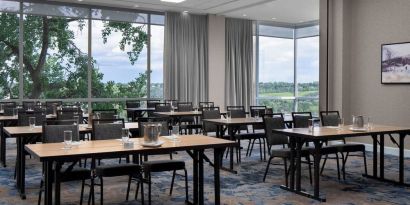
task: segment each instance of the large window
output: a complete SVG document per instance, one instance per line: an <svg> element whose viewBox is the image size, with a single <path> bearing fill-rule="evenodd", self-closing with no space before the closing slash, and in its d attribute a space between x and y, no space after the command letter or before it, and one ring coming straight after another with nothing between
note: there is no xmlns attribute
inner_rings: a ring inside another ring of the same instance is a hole
<svg viewBox="0 0 410 205"><path fill-rule="evenodd" d="M274 112L288 113L294 111L309 111L317 114L318 110L319 88L318 84L319 78L319 47L318 26L312 26L300 28L292 27L279 27L263 25L259 25L256 33L258 74L257 99L258 104L267 106L273 108Z"/></svg>
<svg viewBox="0 0 410 205"><path fill-rule="evenodd" d="M0 99L14 99L18 98L19 92L19 27L19 16L17 13L19 9L19 2L11 2L5 1L1 2L0 9L0 95L1 95Z"/></svg>
<svg viewBox="0 0 410 205"><path fill-rule="evenodd" d="M105 101L122 102L127 99L148 98L163 98L163 73L164 16L160 14L143 13L130 11L122 11L93 8L72 5L68 6L61 3L46 4L9 1L1 1L0 8L0 93L3 99L19 98L19 92L21 100L28 99L60 99L69 101L90 102L100 102ZM21 39L19 32L21 28L24 32ZM18 80L22 77L22 83Z"/></svg>

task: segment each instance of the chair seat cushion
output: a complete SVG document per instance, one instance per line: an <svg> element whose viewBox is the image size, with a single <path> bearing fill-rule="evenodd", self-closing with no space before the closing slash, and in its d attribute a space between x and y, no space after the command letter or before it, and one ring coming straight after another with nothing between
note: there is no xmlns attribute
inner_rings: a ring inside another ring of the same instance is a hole
<svg viewBox="0 0 410 205"><path fill-rule="evenodd" d="M237 139L256 139L263 138L265 137L265 133L243 133L239 134L236 134L235 137Z"/></svg>
<svg viewBox="0 0 410 205"><path fill-rule="evenodd" d="M104 165L96 167L96 175L98 176L107 177L120 176L138 174L136 173L141 172L141 166L137 164L113 164L108 165Z"/></svg>
<svg viewBox="0 0 410 205"><path fill-rule="evenodd" d="M338 148L339 152L361 152L365 150L365 145L361 144L339 144L335 145L331 145Z"/></svg>
<svg viewBox="0 0 410 205"><path fill-rule="evenodd" d="M69 171L68 172L66 168L63 168L60 172L60 178L61 182L75 181L80 180L90 179L91 177L91 170L86 168L76 167ZM55 173L54 171L53 174ZM54 177L53 178L54 180Z"/></svg>
<svg viewBox="0 0 410 205"><path fill-rule="evenodd" d="M144 172L157 172L168 171L185 169L185 162L180 160L157 160L153 161L148 161L143 163L143 166Z"/></svg>
<svg viewBox="0 0 410 205"><path fill-rule="evenodd" d="M291 150L290 148L283 148L281 149L272 149L271 152L271 156L276 157L286 158L290 158ZM312 152L312 148L308 147L303 147L301 151L301 156L307 156Z"/></svg>

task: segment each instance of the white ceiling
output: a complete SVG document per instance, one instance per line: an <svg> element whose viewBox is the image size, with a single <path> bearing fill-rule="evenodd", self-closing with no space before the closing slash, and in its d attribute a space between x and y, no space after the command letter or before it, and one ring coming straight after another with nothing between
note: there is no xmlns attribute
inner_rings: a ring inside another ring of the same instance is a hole
<svg viewBox="0 0 410 205"><path fill-rule="evenodd" d="M186 0L183 2L177 4L173 3L163 2L159 0L84 0L82 1L75 1L78 3L116 7L131 8L159 11L178 11L176 12L188 11L191 13L224 15L225 16L239 18L245 18L255 20L271 21L296 24L303 22L315 21L319 19L319 0ZM72 2L75 0L58 0Z"/></svg>

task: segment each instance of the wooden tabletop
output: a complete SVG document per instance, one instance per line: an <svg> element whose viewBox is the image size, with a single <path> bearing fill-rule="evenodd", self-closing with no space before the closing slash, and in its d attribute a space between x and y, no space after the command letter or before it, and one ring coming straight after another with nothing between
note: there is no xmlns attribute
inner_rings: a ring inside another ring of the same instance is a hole
<svg viewBox="0 0 410 205"><path fill-rule="evenodd" d="M3 129L4 133L10 137L28 136L31 135L38 135L42 134L42 126L36 126L33 128L28 127L30 126L17 126L13 127L4 127ZM79 128L79 132L82 133L88 133L92 132L92 128L90 127L86 124L80 124ZM138 129L138 123L136 122L127 122L123 125L127 128L131 130L135 130Z"/></svg>
<svg viewBox="0 0 410 205"><path fill-rule="evenodd" d="M137 108L125 108L125 110L130 111L155 111L155 108L151 107L150 108L146 107L139 107Z"/></svg>
<svg viewBox="0 0 410 205"><path fill-rule="evenodd" d="M145 147L141 145L143 138L133 138L134 144L133 148L124 148L122 143L119 139L109 140L85 141L79 145L75 146L68 150L63 149L64 145L63 143L34 144L25 145L25 149L32 155L38 158L42 161L49 159L54 159L54 160L67 158L80 157L94 157L110 155L122 155L127 154L167 152L171 151L188 150L198 149L219 148L231 146L236 146L236 142L202 135L184 135L179 137L179 142L174 142L165 137L160 137L160 141L165 142L159 147Z"/></svg>
<svg viewBox="0 0 410 205"><path fill-rule="evenodd" d="M278 129L274 129L273 132L287 135L293 137L300 137L314 139L329 139L341 137L347 137L362 136L383 134L400 133L410 133L410 127L402 127L383 125L373 125L370 129L356 130L352 130L352 125L346 125L340 129L337 127L332 127L328 126L322 127L315 127L313 131L311 131L307 128Z"/></svg>
<svg viewBox="0 0 410 205"><path fill-rule="evenodd" d="M153 113L161 116L173 117L182 116L198 116L202 115L202 112L200 111L191 111L181 112L177 111L175 112L155 112Z"/></svg>
<svg viewBox="0 0 410 205"><path fill-rule="evenodd" d="M18 117L16 116L4 116L0 115L0 121L17 121L18 119ZM47 117L45 118L50 119L55 119L56 117L56 115L49 114L45 116Z"/></svg>
<svg viewBox="0 0 410 205"><path fill-rule="evenodd" d="M231 118L230 120L224 119L203 119L202 121L211 123L221 125L246 125L257 124L261 124L263 123L263 119L261 118L255 119L257 118Z"/></svg>

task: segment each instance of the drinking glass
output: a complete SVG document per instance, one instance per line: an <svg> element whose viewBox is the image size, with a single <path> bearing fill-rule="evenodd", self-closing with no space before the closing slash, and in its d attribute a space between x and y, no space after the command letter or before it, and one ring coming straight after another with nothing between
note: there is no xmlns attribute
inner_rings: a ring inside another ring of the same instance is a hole
<svg viewBox="0 0 410 205"><path fill-rule="evenodd" d="M308 122L308 124L309 132L313 132L314 130L314 120L313 119L309 119Z"/></svg>
<svg viewBox="0 0 410 205"><path fill-rule="evenodd" d="M343 118L339 118L338 121L338 128L339 130L343 129L344 123L344 119Z"/></svg>
<svg viewBox="0 0 410 205"><path fill-rule="evenodd" d="M227 120L230 121L231 119L231 111L227 111Z"/></svg>
<svg viewBox="0 0 410 205"><path fill-rule="evenodd" d="M367 117L367 129L370 130L373 128L373 123L371 121L370 117Z"/></svg>
<svg viewBox="0 0 410 205"><path fill-rule="evenodd" d="M255 110L255 119L258 120L259 118L259 111L257 110Z"/></svg>
<svg viewBox="0 0 410 205"><path fill-rule="evenodd" d="M181 128L177 125L173 125L175 126L172 126L171 135L173 141L177 141L180 129Z"/></svg>
<svg viewBox="0 0 410 205"><path fill-rule="evenodd" d="M64 133L64 149L71 149L72 141L72 131L70 130L65 130Z"/></svg>
<svg viewBox="0 0 410 205"><path fill-rule="evenodd" d="M18 109L17 108L13 108L13 116L16 117L18 116Z"/></svg>
<svg viewBox="0 0 410 205"><path fill-rule="evenodd" d="M127 128L122 128L121 136L122 138L122 142L125 143L129 141L129 129Z"/></svg>
<svg viewBox="0 0 410 205"><path fill-rule="evenodd" d="M34 117L29 117L29 123L30 129L34 129L35 125L35 122L36 118Z"/></svg>

